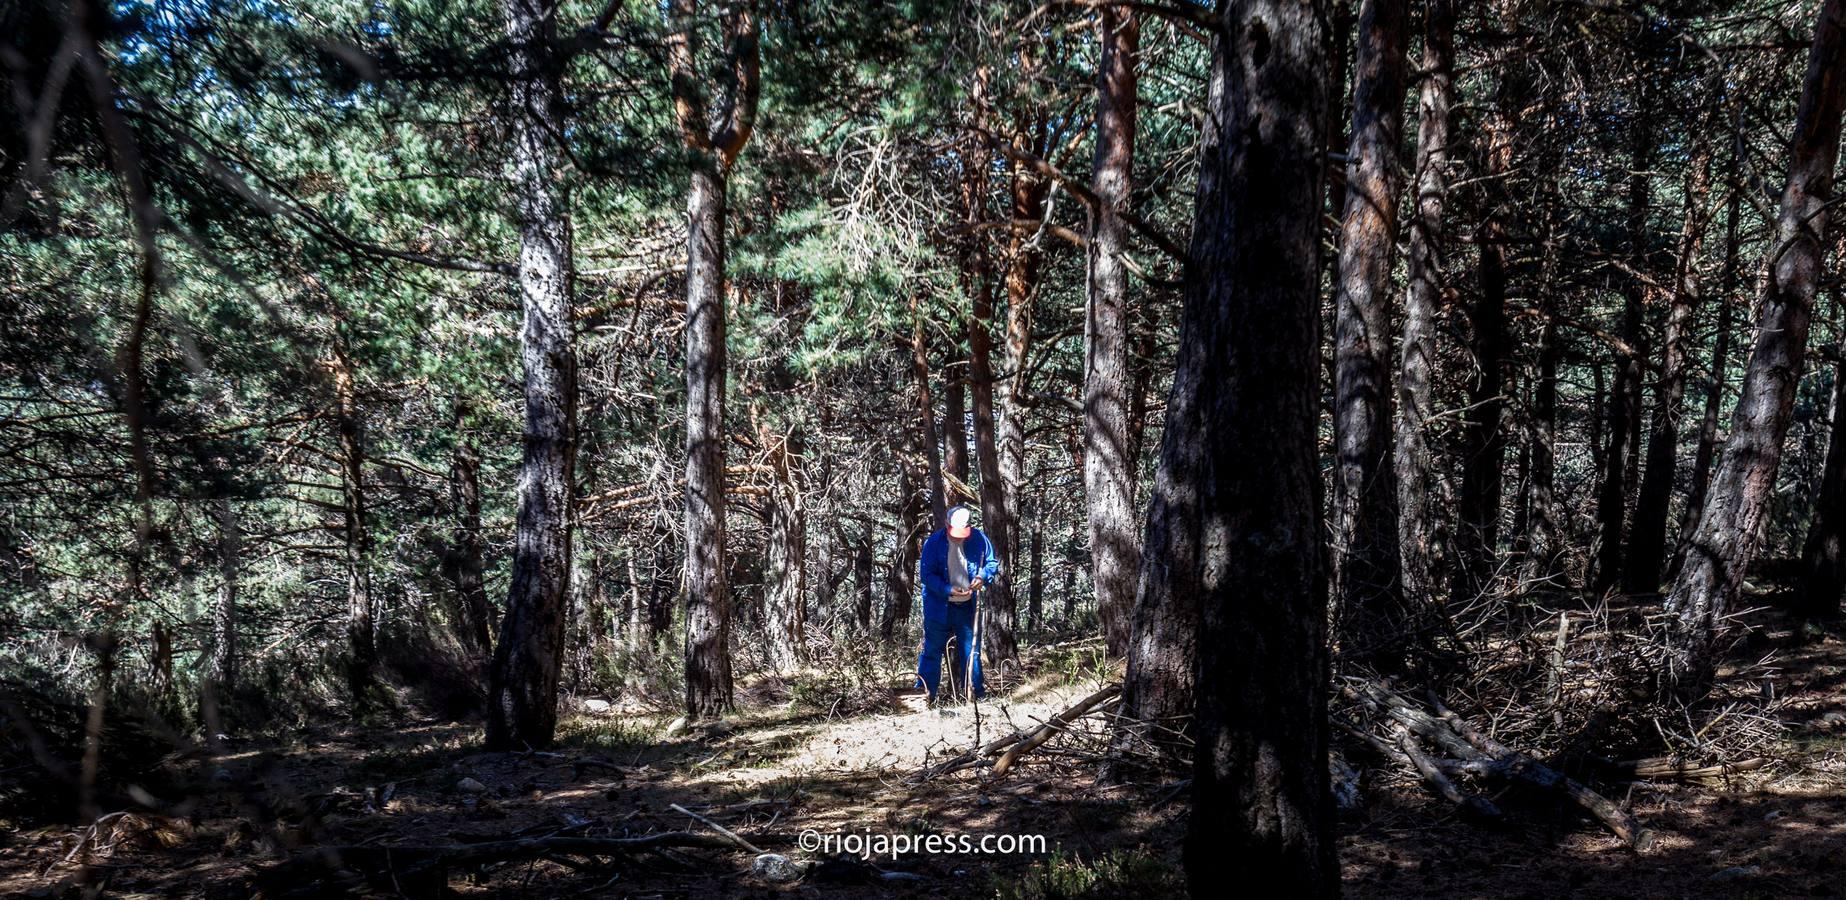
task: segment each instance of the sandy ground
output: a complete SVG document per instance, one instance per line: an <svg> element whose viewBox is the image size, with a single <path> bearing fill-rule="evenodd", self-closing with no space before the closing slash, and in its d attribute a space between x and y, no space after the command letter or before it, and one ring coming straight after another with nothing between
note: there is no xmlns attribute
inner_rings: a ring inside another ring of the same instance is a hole
<svg viewBox="0 0 1846 900"><path fill-rule="evenodd" d="M446 873L448 891L472 896L1018 896L1050 871L1130 853L1172 871L1187 804L1171 778L1104 789L1093 778L1102 722L1094 717L998 782L973 769L916 786L910 776L974 743L977 722L967 706L946 717L895 688L883 711L846 717L790 704L776 684L744 689L747 708L724 727L669 735L666 719L614 709L567 720L561 747L550 753L482 753L476 726L428 721L392 730L314 729L280 740L233 742L226 758L182 763L196 798L120 815L97 832L63 826L0 833L0 896L75 897L85 884L113 896L224 898L418 894L418 885L348 885L284 863L326 846L415 848L560 834L617 837L711 829L672 807L686 808L745 836L766 850L803 860L802 834L1044 835L1048 854L921 854L823 865L797 886L772 885L750 871L750 853L688 847L604 860L563 857L457 868ZM1661 837L1659 850L1639 857L1564 806L1545 798L1499 797L1512 814L1503 828L1461 823L1413 785L1383 779L1342 823L1341 851L1349 897L1846 897L1846 641L1838 628L1825 639L1785 658L1790 758L1731 782L1637 785L1623 798ZM1042 721L1097 686L1045 674L981 705L981 740ZM1125 875L1126 881L1093 888L1089 896L1156 893L1159 883ZM71 852L88 835L89 853Z"/></svg>

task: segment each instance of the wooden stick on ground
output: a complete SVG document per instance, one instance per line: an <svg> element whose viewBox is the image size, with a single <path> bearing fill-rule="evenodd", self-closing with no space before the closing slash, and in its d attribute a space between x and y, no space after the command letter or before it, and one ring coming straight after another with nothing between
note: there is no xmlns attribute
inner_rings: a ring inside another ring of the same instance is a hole
<svg viewBox="0 0 1846 900"><path fill-rule="evenodd" d="M1081 717L1100 704L1117 696L1121 690L1121 684L1110 684L1054 716L1031 734L1008 749L994 765L993 778L1004 777L1021 756L1044 744L1052 737L1066 728L1069 723Z"/></svg>
<svg viewBox="0 0 1846 900"><path fill-rule="evenodd" d="M1511 763L1508 772L1514 776L1540 786L1561 790L1634 850L1645 853L1654 846L1656 835L1625 809L1585 785L1556 771L1521 752L1515 751L1480 732L1431 694L1430 700L1438 715L1466 740L1488 756Z"/></svg>
<svg viewBox="0 0 1846 900"><path fill-rule="evenodd" d="M677 804L671 804L670 808L688 816L706 825L726 838L739 847L754 854L760 855L764 852L743 838L706 817L693 812Z"/></svg>
<svg viewBox="0 0 1846 900"><path fill-rule="evenodd" d="M1425 784L1464 813L1478 819L1498 819L1501 815L1500 810L1490 801L1482 797L1462 792L1423 751L1409 729L1400 723L1394 727L1397 747L1421 776Z"/></svg>

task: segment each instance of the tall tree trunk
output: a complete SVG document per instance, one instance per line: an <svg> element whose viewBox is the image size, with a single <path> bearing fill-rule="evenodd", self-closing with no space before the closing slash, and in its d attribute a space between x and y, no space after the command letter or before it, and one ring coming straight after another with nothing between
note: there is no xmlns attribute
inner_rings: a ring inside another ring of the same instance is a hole
<svg viewBox="0 0 1846 900"><path fill-rule="evenodd" d="M724 422L727 351L726 271L727 173L753 132L760 85L758 24L751 4L739 4L723 12L726 66L721 109L727 114L714 124L708 114L696 45L698 0L670 0L667 11L670 29L667 46L677 124L692 161L687 206L686 326L686 495L684 587L686 592L685 672L687 717L695 720L719 716L733 707L730 636L733 616L726 546Z"/></svg>
<svg viewBox="0 0 1846 900"><path fill-rule="evenodd" d="M1034 508L1030 526L1030 578L1028 590L1028 629L1035 632L1039 630L1042 622L1044 575L1044 537L1042 504Z"/></svg>
<svg viewBox="0 0 1846 900"><path fill-rule="evenodd" d="M452 452L449 484L452 513L455 517L451 543L454 560L451 573L463 616L462 637L475 651L485 655L492 651L493 615L484 580L484 554L481 521L481 500L478 473L480 455L471 432L466 429L464 408L458 405L456 416L456 443Z"/></svg>
<svg viewBox="0 0 1846 900"><path fill-rule="evenodd" d="M770 662L778 671L789 672L807 661L806 632L807 569L806 565L807 519L798 460L800 456L799 433L784 436L776 435L764 427L758 430L760 443L771 447L770 460L775 470L771 496L769 500L768 593L764 618Z"/></svg>
<svg viewBox="0 0 1846 900"><path fill-rule="evenodd" d="M1433 463L1428 430L1433 410L1432 381L1436 356L1437 317L1442 303L1443 214L1445 202L1454 52L1453 31L1455 14L1453 0L1429 0L1425 16L1418 109L1418 141L1414 172L1415 214L1411 222L1407 255L1408 276L1402 327L1399 385L1399 407L1394 456L1398 494L1398 534L1403 592L1408 601L1422 606L1433 599L1432 565L1434 530L1430 501L1433 491Z"/></svg>
<svg viewBox="0 0 1846 900"><path fill-rule="evenodd" d="M1673 620L1667 688L1682 696L1704 694L1713 673L1720 629L1763 535L1796 386L1803 364L1824 251L1846 93L1846 0L1826 0L1820 10L1795 124L1787 180L1780 204L1776 234L1764 266L1768 273L1760 303L1757 332L1727 442L1702 513L1666 607Z"/></svg>
<svg viewBox="0 0 1846 900"><path fill-rule="evenodd" d="M369 567L370 541L364 478L364 443L357 404L354 372L340 337L327 365L335 391L335 416L342 490L343 540L348 589L347 641L348 645L348 690L355 710L369 709L369 694L376 664L376 622Z"/></svg>
<svg viewBox="0 0 1846 900"><path fill-rule="evenodd" d="M941 431L944 450L942 465L945 475L957 484L967 485L969 478L969 457L967 439L967 418L965 365L952 364L944 367L944 412ZM953 344L950 354L953 359L963 341L957 340ZM954 496L956 488L949 488L950 495Z"/></svg>
<svg viewBox="0 0 1846 900"><path fill-rule="evenodd" d="M929 384L930 372L926 334L918 299L913 295L910 303L913 320L911 337L912 373L916 385L918 409L918 429L917 442L925 457L928 470L929 501L935 527L942 527L947 521L948 496L943 475L943 461L937 434L932 395Z"/></svg>
<svg viewBox="0 0 1846 900"><path fill-rule="evenodd" d="M687 407L686 420L687 472L686 551L684 579L686 594L686 714L693 719L716 717L733 706L730 637L732 614L726 547L726 501L724 481L724 414L727 362L724 262L725 184L715 165L697 164L694 169L688 203L689 258L686 281Z"/></svg>
<svg viewBox="0 0 1846 900"><path fill-rule="evenodd" d="M520 238L518 277L523 317L520 339L525 417L513 570L507 603L490 671L486 746L494 751L547 745L554 738L571 580L578 392L572 320L572 239L567 196L557 175L563 158L552 140L562 133L561 61L557 51L556 5L538 0L504 0L503 16L512 51L511 99L512 179Z"/></svg>
<svg viewBox="0 0 1846 900"><path fill-rule="evenodd" d="M1501 507L1505 438L1503 423L1505 412L1507 347L1506 302L1508 275L1506 218L1512 211L1503 183L1512 173L1512 116L1515 111L1509 88L1503 84L1484 125L1490 205L1475 235L1479 248L1479 293L1470 312L1471 345L1476 371L1469 389L1469 404L1463 416L1462 471L1455 540L1457 558L1452 581L1453 602L1470 602L1488 588L1495 568Z"/></svg>
<svg viewBox="0 0 1846 900"><path fill-rule="evenodd" d="M1737 230L1743 192L1732 176L1727 204L1725 246L1718 297L1719 316L1708 375L1705 402L1681 532L1680 546L1675 555L1675 574L1683 557L1685 544L1702 511L1718 443L1718 431L1732 336L1739 246Z"/></svg>
<svg viewBox="0 0 1846 900"><path fill-rule="evenodd" d="M855 591L854 625L859 632L866 633L870 631L875 592L875 585L871 534L862 535L856 549L854 561ZM896 591L892 590L887 601L887 618L894 618L896 605ZM900 547L893 565L901 565L902 551Z"/></svg>
<svg viewBox="0 0 1846 900"><path fill-rule="evenodd" d="M1842 592L1846 592L1846 340L1842 340L1842 355L1834 374L1833 416L1821 484L1804 544L1801 563L1801 578L1791 610L1805 619L1821 620L1838 617Z"/></svg>
<svg viewBox="0 0 1846 900"><path fill-rule="evenodd" d="M1558 383L1562 349L1559 337L1555 294L1561 262L1562 246L1559 225L1560 193L1548 184L1544 189L1544 217L1538 305L1542 316L1536 348L1526 449L1528 460L1525 476L1524 525L1514 530L1522 549L1523 580L1537 584L1548 583L1559 576L1558 558L1564 548L1555 491L1558 396ZM1555 182L1555 168L1549 181Z"/></svg>
<svg viewBox="0 0 1846 900"><path fill-rule="evenodd" d="M1697 270L1708 216L1710 144L1700 139L1694 145L1686 177L1684 223L1679 241L1674 290L1663 333L1660 380L1656 389L1656 409L1650 426L1646 465L1636 503L1624 568L1623 590L1630 594L1657 592L1667 552L1667 530L1671 494L1677 472L1678 440L1684 400L1686 347L1694 314L1702 293Z"/></svg>
<svg viewBox="0 0 1846 900"><path fill-rule="evenodd" d="M1139 20L1128 6L1104 6L1097 9L1101 49L1096 82L1096 147L1091 187L1099 201L1090 218L1083 377L1083 473L1095 592L1108 656L1119 657L1127 653L1140 548L1135 518L1136 461L1130 435L1131 325L1125 257L1129 231L1118 213L1130 207L1137 112L1137 81ZM1034 564L1042 534L1034 524ZM1032 620L1036 626L1038 606L1034 599Z"/></svg>
<svg viewBox="0 0 1846 900"><path fill-rule="evenodd" d="M242 540L233 504L229 496L218 499L217 517L221 584L213 612L211 650L208 669L215 701L220 703L236 691L239 657L237 637L239 583L241 579L241 552Z"/></svg>
<svg viewBox="0 0 1846 900"><path fill-rule="evenodd" d="M1631 474L1638 465L1638 438L1641 413L1643 316L1647 287L1635 273L1623 282L1623 314L1620 336L1627 348L1618 351L1615 374L1607 408L1608 444L1597 499L1598 547L1592 592L1599 595L1622 583L1628 508L1633 482ZM1638 273L1646 270L1647 217L1651 194L1648 172L1652 159L1654 137L1646 90L1642 91L1643 112L1633 131L1627 205L1627 234L1630 264Z"/></svg>
<svg viewBox="0 0 1846 900"><path fill-rule="evenodd" d="M1326 103L1326 4L1296 0L1231 0L1214 44L1178 358L1145 547L1136 619L1190 606L1199 617L1193 810L1183 855L1191 891L1199 897L1257 879L1295 897L1334 897L1339 886L1328 763L1325 591L1317 455L1319 226ZM1191 648L1136 646L1132 666Z"/></svg>
<svg viewBox="0 0 1846 900"><path fill-rule="evenodd" d="M1006 300L1004 359L1006 376L995 384L995 436L998 478L989 483L983 476L983 531L991 540L1001 566L1001 577L981 592L980 605L982 649L990 675L1006 673L1018 664L1018 594L1013 587L1019 580L1019 519L1018 502L1025 471L1025 433L1031 328L1034 304L1042 267L1042 253L1035 242L1016 232L1010 242L1005 280ZM1046 215L1047 182L1015 164L1011 186L1013 219L1035 221Z"/></svg>
<svg viewBox="0 0 1846 900"><path fill-rule="evenodd" d="M1407 624L1400 580L1395 478L1391 463L1390 292L1396 253L1401 115L1405 90L1408 12L1405 0L1362 0L1353 93L1352 133L1346 172L1347 188L1338 257L1334 326L1335 363L1333 553L1334 600L1342 618L1341 651L1354 661L1389 670L1402 669Z"/></svg>
<svg viewBox="0 0 1846 900"><path fill-rule="evenodd" d="M888 641L909 621L916 592L916 579L921 542L928 532L923 530L931 513L919 484L918 476L910 466L900 466L898 516L895 524L893 556L887 584L888 601L880 625L881 638Z"/></svg>

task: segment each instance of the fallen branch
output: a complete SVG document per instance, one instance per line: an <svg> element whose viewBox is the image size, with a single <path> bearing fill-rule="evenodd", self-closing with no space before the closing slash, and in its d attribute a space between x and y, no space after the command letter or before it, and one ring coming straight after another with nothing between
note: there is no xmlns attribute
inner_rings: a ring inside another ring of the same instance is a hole
<svg viewBox="0 0 1846 900"><path fill-rule="evenodd" d="M1066 710L1055 715L1023 740L1016 743L1002 754L994 766L993 777L997 778L1004 777L1020 757L1041 746L1068 726L1070 722L1083 716L1102 703L1118 696L1121 690L1121 684L1111 684L1097 691Z"/></svg>
<svg viewBox="0 0 1846 900"><path fill-rule="evenodd" d="M757 855L761 855L763 851L743 838L706 817L693 812L677 804L671 804L670 808L688 816L711 828L740 848Z"/></svg>

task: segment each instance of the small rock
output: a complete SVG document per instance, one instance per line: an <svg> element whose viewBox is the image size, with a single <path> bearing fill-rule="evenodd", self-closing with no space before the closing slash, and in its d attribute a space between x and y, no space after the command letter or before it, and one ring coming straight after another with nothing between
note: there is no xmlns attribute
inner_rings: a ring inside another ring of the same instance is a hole
<svg viewBox="0 0 1846 900"><path fill-rule="evenodd" d="M806 866L781 854L765 853L755 857L752 866L752 873L763 880L775 884L790 884L800 880L806 873Z"/></svg>
<svg viewBox="0 0 1846 900"><path fill-rule="evenodd" d="M1820 720L1823 725L1830 728L1837 728L1842 726L1846 726L1846 713L1838 711L1830 711L1822 716Z"/></svg>
<svg viewBox="0 0 1846 900"><path fill-rule="evenodd" d="M686 717L682 716L672 721L668 726L665 732L665 737L675 737L681 735L687 730L688 720Z"/></svg>
<svg viewBox="0 0 1846 900"><path fill-rule="evenodd" d="M589 699L584 701L584 708L586 712L599 714L609 712L614 706L608 701L600 699Z"/></svg>
<svg viewBox="0 0 1846 900"><path fill-rule="evenodd" d="M1760 866L1755 865L1738 866L1725 869L1713 874L1709 880L1716 882L1723 882L1758 876L1762 871Z"/></svg>
<svg viewBox="0 0 1846 900"><path fill-rule="evenodd" d="M479 795L484 794L488 791L487 786L481 782L471 777L465 777L456 784L456 789L462 793Z"/></svg>
<svg viewBox="0 0 1846 900"><path fill-rule="evenodd" d="M1763 817L1763 821L1767 823L1772 823L1783 817L1784 813L1779 810L1768 813Z"/></svg>

